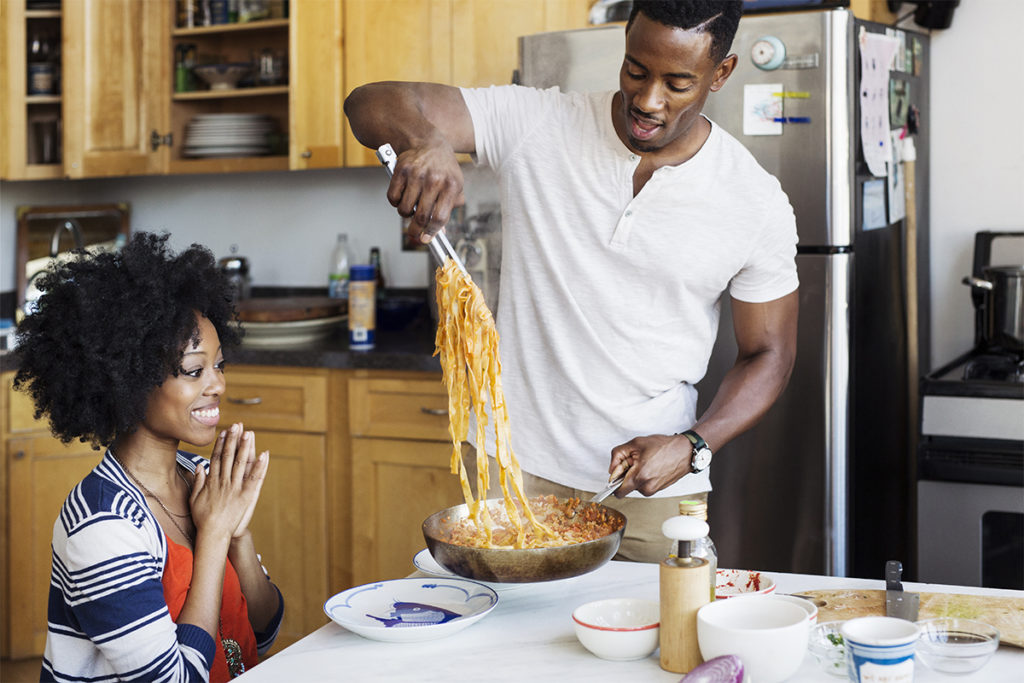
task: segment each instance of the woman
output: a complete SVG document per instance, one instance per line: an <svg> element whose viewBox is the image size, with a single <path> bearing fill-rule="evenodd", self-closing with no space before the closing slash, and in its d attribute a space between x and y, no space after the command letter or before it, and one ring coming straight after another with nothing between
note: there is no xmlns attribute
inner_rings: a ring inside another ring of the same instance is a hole
<svg viewBox="0 0 1024 683"><path fill-rule="evenodd" d="M138 232L121 251L87 255L54 266L41 278L38 308L19 325L19 368L14 385L32 395L38 416L47 415L53 433L67 443L76 438L106 449L102 462L70 492L54 526L47 637L41 680L227 680L253 665L274 640L283 614L283 599L261 565L248 526L268 468L269 453L256 454L254 435L236 424L218 434L219 403L225 389L223 344L238 343L229 288L211 253L197 244L175 256L166 246L167 237ZM214 446L210 460L177 450L180 442Z"/></svg>

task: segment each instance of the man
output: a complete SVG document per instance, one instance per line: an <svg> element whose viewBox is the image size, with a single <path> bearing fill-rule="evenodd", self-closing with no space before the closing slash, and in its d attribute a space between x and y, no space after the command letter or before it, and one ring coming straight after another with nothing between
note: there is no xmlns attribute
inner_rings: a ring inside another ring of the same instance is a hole
<svg viewBox="0 0 1024 683"><path fill-rule="evenodd" d="M452 208L462 203L463 179L454 152L468 152L497 172L502 194L503 254L497 327L502 336L503 379L515 450L525 472L527 493L587 496L603 487L609 476L629 467L612 504L630 519L619 557L643 561L660 561L668 547L660 532L661 521L678 513L678 500L710 491L709 453L754 425L786 385L795 356L797 309L794 216L784 192L737 141L700 114L707 96L724 86L738 59L728 53L742 10L741 1L635 1L627 27L619 92L583 94L509 86L470 90L424 83L378 83L356 88L344 105L356 137L370 148L389 142L399 155L387 197L425 242L447 222ZM696 384L705 372L717 330L719 296L730 291L739 356L704 414L696 420Z"/></svg>

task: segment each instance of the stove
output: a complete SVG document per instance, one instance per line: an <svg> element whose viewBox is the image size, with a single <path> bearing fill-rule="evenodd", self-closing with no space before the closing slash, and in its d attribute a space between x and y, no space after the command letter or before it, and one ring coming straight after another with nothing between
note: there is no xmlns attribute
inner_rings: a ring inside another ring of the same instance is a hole
<svg viewBox="0 0 1024 683"><path fill-rule="evenodd" d="M995 345L978 336L978 346L921 379L921 420L917 459L917 518L918 581L1024 590L1024 353Z"/></svg>

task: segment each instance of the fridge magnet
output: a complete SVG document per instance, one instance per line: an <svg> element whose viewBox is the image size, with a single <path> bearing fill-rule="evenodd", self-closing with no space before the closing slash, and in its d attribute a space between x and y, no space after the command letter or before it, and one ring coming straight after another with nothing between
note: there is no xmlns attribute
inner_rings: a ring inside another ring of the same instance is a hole
<svg viewBox="0 0 1024 683"><path fill-rule="evenodd" d="M889 224L886 221L885 180L873 179L864 182L862 187L863 197L862 205L863 209L863 220L862 229L866 231L885 227Z"/></svg>
<svg viewBox="0 0 1024 683"><path fill-rule="evenodd" d="M895 78L891 78L889 84L889 123L892 128L901 128L905 126L907 122L907 115L909 107L909 95L910 85L907 81Z"/></svg>
<svg viewBox="0 0 1024 683"><path fill-rule="evenodd" d="M923 53L923 45L918 37L913 37L912 40L913 66L913 76L921 76Z"/></svg>
<svg viewBox="0 0 1024 683"><path fill-rule="evenodd" d="M861 81L859 85L861 112L860 128L864 158L872 175L883 178L886 173L886 163L891 155L889 132L889 73L897 47L896 39L885 35L866 32L862 26L859 38L861 61Z"/></svg>
<svg viewBox="0 0 1024 683"><path fill-rule="evenodd" d="M889 163L889 172L887 177L888 221L891 225L901 220L906 216L906 202L901 149L903 129L891 130L892 157Z"/></svg>
<svg viewBox="0 0 1024 683"><path fill-rule="evenodd" d="M781 135L783 131L782 123L776 120L783 116L783 99L780 95L784 90L782 83L772 84L748 84L744 85L743 110L743 134L748 136Z"/></svg>

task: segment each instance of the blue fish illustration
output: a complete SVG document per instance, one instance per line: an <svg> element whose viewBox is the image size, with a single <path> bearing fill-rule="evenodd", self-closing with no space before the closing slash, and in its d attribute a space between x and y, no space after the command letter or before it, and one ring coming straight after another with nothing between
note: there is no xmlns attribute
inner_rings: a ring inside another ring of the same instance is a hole
<svg viewBox="0 0 1024 683"><path fill-rule="evenodd" d="M366 614L367 617L380 621L387 627L418 626L442 624L462 616L457 613L441 607L421 603L409 602L394 602L392 611L388 617L380 617L370 614Z"/></svg>

